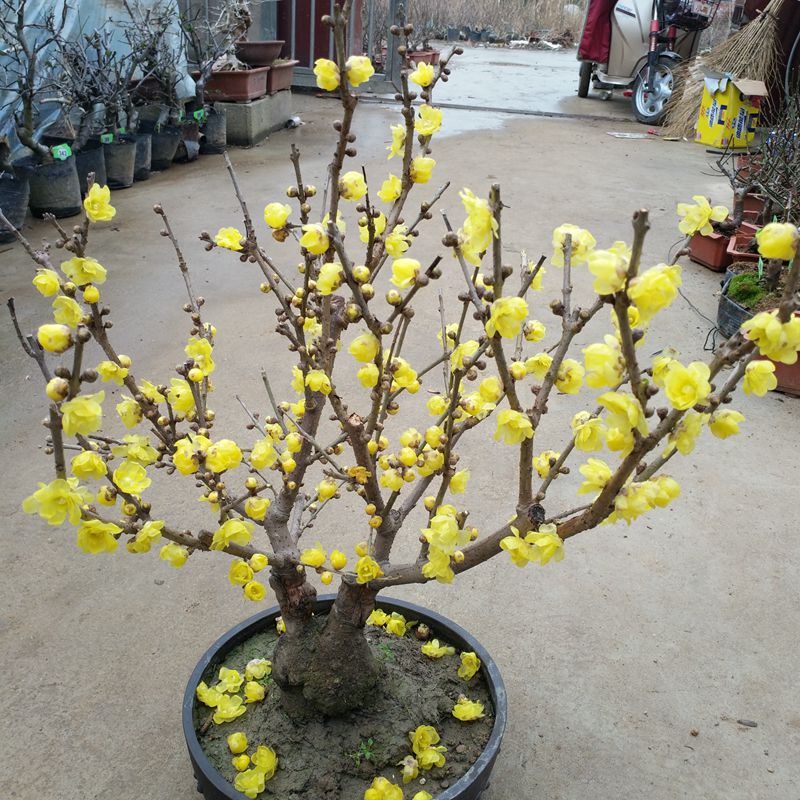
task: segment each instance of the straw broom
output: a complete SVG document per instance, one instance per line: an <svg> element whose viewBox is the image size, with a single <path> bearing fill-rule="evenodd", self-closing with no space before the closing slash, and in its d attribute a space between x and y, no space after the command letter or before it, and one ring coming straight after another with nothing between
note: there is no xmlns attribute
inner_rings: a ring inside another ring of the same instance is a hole
<svg viewBox="0 0 800 800"><path fill-rule="evenodd" d="M724 42L705 54L682 64L675 71L673 77L673 92L666 107L665 135L693 138L704 85L702 67L744 78L763 81L769 85L776 74L780 51L777 33L777 17L785 0L772 0L761 14Z"/></svg>

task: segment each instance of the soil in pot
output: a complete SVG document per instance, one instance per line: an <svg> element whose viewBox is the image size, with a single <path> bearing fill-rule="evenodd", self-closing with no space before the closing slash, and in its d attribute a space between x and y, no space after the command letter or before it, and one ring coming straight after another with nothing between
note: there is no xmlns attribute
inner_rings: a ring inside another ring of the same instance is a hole
<svg viewBox="0 0 800 800"><path fill-rule="evenodd" d="M46 213L51 213L57 218L64 218L78 215L82 209L80 188L75 157L71 156L65 160L57 160L39 165L31 156L20 160L22 168L30 168L29 182L30 186L29 206L33 215L40 218Z"/></svg>
<svg viewBox="0 0 800 800"><path fill-rule="evenodd" d="M151 172L152 144L152 137L150 133L138 133L133 136L136 146L134 165L134 181L143 181L149 179Z"/></svg>
<svg viewBox="0 0 800 800"><path fill-rule="evenodd" d="M226 113L223 107L220 109L212 108L208 110L208 115L202 130L203 135L200 142L200 154L221 154L225 151L227 143L227 128Z"/></svg>
<svg viewBox="0 0 800 800"><path fill-rule="evenodd" d="M29 171L21 168L10 171L0 171L0 209L10 224L17 230L21 230L24 223L29 201ZM13 232L0 225L0 243L12 241L16 238Z"/></svg>
<svg viewBox="0 0 800 800"><path fill-rule="evenodd" d="M495 718L489 688L480 671L467 682L456 674L461 662L458 651L434 660L423 654L413 626L402 638L375 626L368 626L366 636L381 664L382 675L371 706L341 717L325 718L291 693L285 692L268 677L261 681L267 689L264 701L248 704L246 713L229 723L211 724L202 732L214 711L196 701L194 711L195 726L203 751L217 770L232 783L236 776L226 738L233 732L245 732L251 753L261 744L272 747L279 757L279 768L259 798L301 797L316 800L336 800L362 797L375 776L381 775L402 786L401 760L412 754L408 733L421 725L433 725L442 738L439 744L446 747L444 766L422 771L404 789L408 797L424 789L435 796L459 779L480 756L490 737ZM221 662L212 662L202 677L207 686L215 686L221 666L243 672L251 659L271 659L277 639L274 628L255 634L230 650ZM452 708L462 694L484 705L485 718L465 723L452 716ZM442 646L448 644L436 630L431 631Z"/></svg>
<svg viewBox="0 0 800 800"><path fill-rule="evenodd" d="M108 187L117 190L127 188L133 185L134 179L136 152L136 142L130 137L122 136L109 143L104 144L107 179Z"/></svg>
<svg viewBox="0 0 800 800"><path fill-rule="evenodd" d="M151 134L151 170L157 170L159 171L168 169L172 163L181 138L180 131L176 128L166 128Z"/></svg>
<svg viewBox="0 0 800 800"><path fill-rule="evenodd" d="M107 179L104 149L98 138L87 142L76 155L76 167L81 190L81 194L85 196L88 190L87 177L90 173L94 173L96 183L102 186L107 184Z"/></svg>

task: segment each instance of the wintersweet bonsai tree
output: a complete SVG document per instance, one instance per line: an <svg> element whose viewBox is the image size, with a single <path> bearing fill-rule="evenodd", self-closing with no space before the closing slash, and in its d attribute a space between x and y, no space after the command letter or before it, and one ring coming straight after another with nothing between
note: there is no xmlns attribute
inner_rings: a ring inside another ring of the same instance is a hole
<svg viewBox="0 0 800 800"><path fill-rule="evenodd" d="M682 363L674 353L645 364L639 345L677 295L681 280L678 265L642 266L648 211L635 212L631 247L620 241L600 250L588 230L565 224L554 230L552 264L561 274L561 295L549 303L535 300L542 288L544 258L515 270L503 262L503 205L498 185L484 199L465 188L460 194L467 216L457 229L445 215L444 255L423 263L415 257L414 238L447 186L431 193L411 214L410 195L429 183L436 167L431 148L443 116L431 101L435 85L447 78L451 53L435 68L423 64L402 72L400 123L392 126L389 156L397 171L370 181L356 159L354 119L360 86L373 73L368 58L344 54L348 1L324 19L334 32L336 61L316 61L319 87L337 92L343 108L336 147L318 206L317 191L302 176L300 152L292 147L294 182L286 192L293 205L270 198L263 215L274 241L264 244L228 161L244 224L201 235L207 249L219 248L260 270L265 301L275 304L278 333L294 357L291 400L276 396L274 376L261 372L271 413L246 409L248 433L238 441L214 436L218 422L210 405L216 337L165 209L154 206L186 284L191 334L175 376L150 376L111 343L109 311L100 298L107 271L88 251L90 227L115 215L107 188L91 187L84 222L70 233L51 220L69 258L56 264L53 252L18 238L37 266L34 286L53 301L54 319L21 342L47 379L49 444L57 474L24 501L24 508L57 526L68 520L77 530L77 546L86 553L103 554L124 548L137 556L158 547L160 557L177 569L211 551L231 559L229 579L253 602L274 596L286 627L275 650L272 677L330 716L367 704L380 673L362 632L384 588L435 580L458 587L460 574L500 555L516 567L561 560L565 541L604 522L627 523L677 498L680 486L664 470L675 454L690 455L704 427L722 439L736 433L744 416L728 406L741 380L745 392L762 395L776 386L771 359L793 364L800 346L800 320L794 316L800 267L797 228L787 224L765 226L758 240L764 256L791 262L780 308L755 316L707 362ZM468 523L468 504L461 502L471 473L461 444L482 433L504 443L519 465L515 502L499 511L495 529L477 530ZM432 337L429 364L410 364L404 349L417 301L447 269L463 273L463 290L456 298L440 299L440 343ZM196 485L211 514L209 528L191 531L150 506L147 490L160 474L196 493ZM321 521L328 505L346 502L363 522L364 540L350 556ZM314 570L325 584L338 580L337 600L322 624L314 615L316 593L308 574ZM573 339L598 315L609 319L609 333L572 358ZM552 482L574 480L582 504L557 511L548 502ZM587 268L597 296L586 308L572 302L574 269ZM201 690L222 719L244 707L222 687ZM103 434L110 391L119 392L115 411L130 434L120 437ZM556 413L558 394L587 394L585 409L567 420ZM392 548L401 536L421 543L415 560L398 564ZM425 385L428 418L412 418L409 398ZM270 766L254 767L241 782L255 797ZM402 797L381 777L367 799ZM683 210L701 228L713 212L707 204ZM546 318L556 321L552 345L541 351ZM346 397L341 387L355 371L362 389ZM345 211L355 206L358 228L345 231ZM536 441L544 432L560 448L540 450ZM422 526L406 524L418 506L427 514ZM567 467L570 457L582 461L575 472ZM50 353L63 357L53 370Z"/></svg>

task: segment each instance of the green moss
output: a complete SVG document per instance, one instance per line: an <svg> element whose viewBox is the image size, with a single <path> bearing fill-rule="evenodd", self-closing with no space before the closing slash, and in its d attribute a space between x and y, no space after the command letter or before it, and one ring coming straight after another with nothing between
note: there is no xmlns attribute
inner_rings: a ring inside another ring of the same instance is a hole
<svg viewBox="0 0 800 800"><path fill-rule="evenodd" d="M728 285L727 292L727 296L732 300L747 309L754 309L758 304L768 293L763 281L757 274L748 272L739 274L733 277Z"/></svg>

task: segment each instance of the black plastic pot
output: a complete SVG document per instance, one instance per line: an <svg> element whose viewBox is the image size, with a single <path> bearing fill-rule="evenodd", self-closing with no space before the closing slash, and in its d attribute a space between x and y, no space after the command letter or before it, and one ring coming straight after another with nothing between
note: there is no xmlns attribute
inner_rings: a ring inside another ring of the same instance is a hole
<svg viewBox="0 0 800 800"><path fill-rule="evenodd" d="M226 113L224 109L220 109L210 108L207 119L202 129L203 136L200 142L200 154L221 154L225 152L227 141L227 136Z"/></svg>
<svg viewBox="0 0 800 800"><path fill-rule="evenodd" d="M727 339L738 332L742 324L753 316L753 312L745 308L731 299L727 295L727 290L730 278L724 282L718 305L717 326L722 335Z"/></svg>
<svg viewBox="0 0 800 800"><path fill-rule="evenodd" d="M24 168L30 168L29 182L30 186L29 206L33 215L40 218L46 213L50 213L57 218L64 218L78 215L81 210L81 195L75 157L71 156L65 160L56 160L40 165L31 157L21 159L19 163Z"/></svg>
<svg viewBox="0 0 800 800"><path fill-rule="evenodd" d="M89 140L80 151L75 154L76 166L81 192L84 197L88 191L87 175L94 172L95 183L102 186L107 184L107 179L104 147L99 140Z"/></svg>
<svg viewBox="0 0 800 800"><path fill-rule="evenodd" d="M151 172L152 146L152 137L150 133L139 133L132 136L135 142L134 176L134 181L144 181L149 179Z"/></svg>
<svg viewBox="0 0 800 800"><path fill-rule="evenodd" d="M200 131L199 124L194 121L187 121L180 124L180 141L173 160L177 163L185 163L193 161L198 158L200 151Z"/></svg>
<svg viewBox="0 0 800 800"><path fill-rule="evenodd" d="M466 773L450 787L435 796L435 800L477 800L488 786L490 775L499 752L507 721L507 701L504 683L495 662L481 644L465 630L443 616L408 602L381 597L378 602L379 607L390 612L396 611L428 625L433 631L461 650L473 650L481 660L483 676L487 680L495 710L495 720L490 738L483 752ZM193 715L196 688L208 666L222 662L231 649L261 630L272 626L281 609L274 607L248 619L226 633L207 650L193 671L184 695L182 711L183 729L199 792L208 800L240 800L243 796L221 775L215 770L204 753L197 739ZM335 599L335 595L317 597L316 613L327 613ZM318 800L310 797L306 800Z"/></svg>
<svg viewBox="0 0 800 800"><path fill-rule="evenodd" d="M20 168L12 171L0 172L0 209L6 218L16 230L22 230L28 206L30 189L29 184L29 170ZM14 240L15 236L13 232L0 225L0 244Z"/></svg>
<svg viewBox="0 0 800 800"><path fill-rule="evenodd" d="M171 165L175 156L176 151L180 142L180 131L175 128L167 128L162 131L151 133L151 169L160 171L168 169Z"/></svg>
<svg viewBox="0 0 800 800"><path fill-rule="evenodd" d="M123 189L133 186L136 154L136 142L132 137L122 136L110 143L104 144L104 148L108 186L112 189Z"/></svg>

